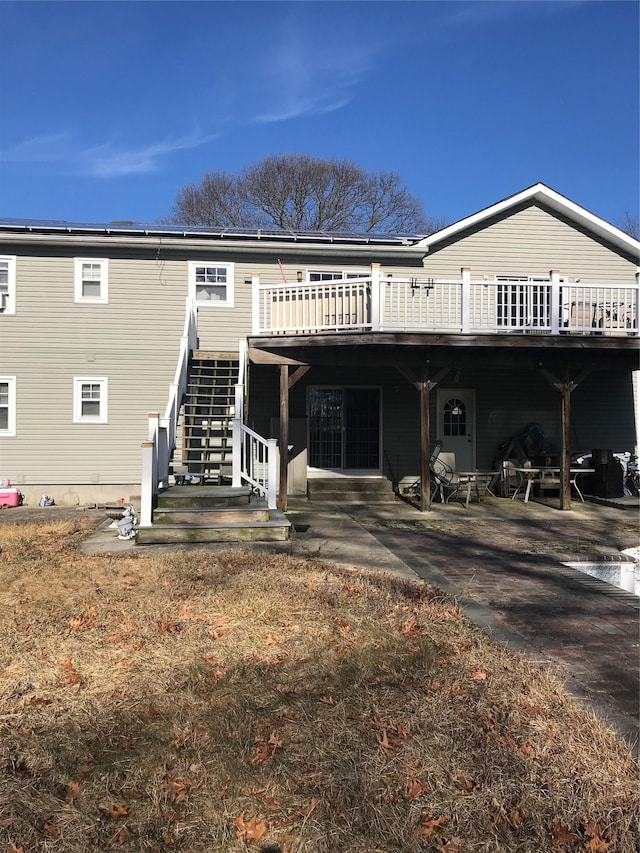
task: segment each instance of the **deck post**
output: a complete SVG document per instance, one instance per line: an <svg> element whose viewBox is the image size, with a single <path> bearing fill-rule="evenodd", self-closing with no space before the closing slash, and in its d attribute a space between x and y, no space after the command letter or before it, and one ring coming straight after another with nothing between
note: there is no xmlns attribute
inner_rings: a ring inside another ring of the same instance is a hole
<svg viewBox="0 0 640 853"><path fill-rule="evenodd" d="M574 385L570 382L568 369L565 369L562 384L561 415L562 437L560 465L560 510L571 510L570 458L570 410L571 392Z"/></svg>
<svg viewBox="0 0 640 853"><path fill-rule="evenodd" d="M429 466L430 450L430 431L429 408L429 382L425 380L419 384L420 402L420 424L421 446L421 484L420 507L421 511L431 510L431 503L430 468Z"/></svg>
<svg viewBox="0 0 640 853"><path fill-rule="evenodd" d="M382 317L381 302L382 293L381 282L381 265L378 263L372 263L371 268L371 327L372 331L380 331L381 315Z"/></svg>
<svg viewBox="0 0 640 853"><path fill-rule="evenodd" d="M154 441L144 441L142 445L141 507L140 518L140 526L149 527L152 525L152 517L153 511L155 490L154 489L153 476L155 449Z"/></svg>
<svg viewBox="0 0 640 853"><path fill-rule="evenodd" d="M550 298L550 315L551 333L555 335L559 334L560 330L560 311L561 307L560 300L560 275L558 270L550 270L550 277L551 287Z"/></svg>
<svg viewBox="0 0 640 853"><path fill-rule="evenodd" d="M467 333L470 331L471 313L471 270L467 267L461 267L462 288L461 295L461 329L462 333Z"/></svg>
<svg viewBox="0 0 640 853"><path fill-rule="evenodd" d="M283 511L287 511L287 494L288 490L287 473L288 467L289 419L289 366L285 364L280 365L280 420L279 443L280 462L279 471L279 493L278 506Z"/></svg>
<svg viewBox="0 0 640 853"><path fill-rule="evenodd" d="M259 290L260 278L258 274L254 273L251 277L252 289L252 334L257 336L260 332L260 292Z"/></svg>

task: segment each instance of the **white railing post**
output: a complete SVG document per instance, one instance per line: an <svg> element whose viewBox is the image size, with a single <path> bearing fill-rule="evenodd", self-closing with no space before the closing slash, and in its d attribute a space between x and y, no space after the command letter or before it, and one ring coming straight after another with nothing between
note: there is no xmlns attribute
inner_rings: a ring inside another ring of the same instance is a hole
<svg viewBox="0 0 640 853"><path fill-rule="evenodd" d="M153 456L153 482L154 496L157 492L159 473L158 467L159 459L159 446L160 442L159 429L159 413L154 412L148 414L148 441L153 441L155 449Z"/></svg>
<svg viewBox="0 0 640 853"><path fill-rule="evenodd" d="M242 418L234 417L232 423L232 487L238 488L242 485L241 478L243 455L243 447Z"/></svg>
<svg viewBox="0 0 640 853"><path fill-rule="evenodd" d="M154 488L154 467L155 445L153 441L147 441L142 443L142 463L141 496L140 526L147 527L152 525L153 508L155 491Z"/></svg>
<svg viewBox="0 0 640 853"><path fill-rule="evenodd" d="M252 334L258 335L261 327L260 308L260 278L258 274L252 274L251 280L252 282Z"/></svg>
<svg viewBox="0 0 640 853"><path fill-rule="evenodd" d="M158 479L159 487L164 488L168 488L169 484L169 466L171 454L173 448L170 437L171 433L171 425L168 418L161 418L159 421L159 429L158 433L159 437L158 458Z"/></svg>
<svg viewBox="0 0 640 853"><path fill-rule="evenodd" d="M466 333L470 332L471 312L471 269L464 266L461 270L461 332Z"/></svg>
<svg viewBox="0 0 640 853"><path fill-rule="evenodd" d="M370 319L372 331L379 331L381 322L382 312L382 308L381 301L382 297L381 278L381 265L378 263L372 263L371 268L371 315Z"/></svg>
<svg viewBox="0 0 640 853"><path fill-rule="evenodd" d="M276 509L277 505L278 474L277 447L277 439L273 438L267 440L268 450L268 482L267 501L269 509Z"/></svg>
<svg viewBox="0 0 640 853"><path fill-rule="evenodd" d="M558 270L550 270L550 315L551 333L557 335L560 331L560 311L561 307L560 298L560 274Z"/></svg>

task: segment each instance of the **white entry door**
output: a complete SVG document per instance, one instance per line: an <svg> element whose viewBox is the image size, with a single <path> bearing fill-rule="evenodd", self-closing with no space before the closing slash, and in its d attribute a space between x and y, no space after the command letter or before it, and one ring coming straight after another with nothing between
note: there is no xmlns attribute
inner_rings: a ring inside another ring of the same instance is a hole
<svg viewBox="0 0 640 853"><path fill-rule="evenodd" d="M455 388L438 388L437 395L438 414L437 421L437 438L442 441L442 451L455 452L456 468L460 471L476 469L475 434L475 390Z"/></svg>

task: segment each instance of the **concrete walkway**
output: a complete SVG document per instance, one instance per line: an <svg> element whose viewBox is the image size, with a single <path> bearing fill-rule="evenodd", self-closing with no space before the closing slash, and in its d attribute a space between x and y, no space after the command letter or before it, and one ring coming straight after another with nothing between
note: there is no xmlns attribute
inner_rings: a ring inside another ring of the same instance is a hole
<svg viewBox="0 0 640 853"><path fill-rule="evenodd" d="M289 543L267 543L250 547L386 572L412 581L420 578L455 597L469 618L490 635L533 662L554 667L570 691L613 726L637 749L639 734L639 627L640 599L563 565L563 563L617 558L621 549L639 546L638 512L588 504L576 504L567 512L538 504L489 498L466 509L459 504L436 505L426 514L403 502L361 506L291 500L288 514L297 532ZM117 531L108 530L106 524L85 542L85 553L125 553L135 546L117 540ZM145 553L173 550L176 546L143 546L134 550ZM236 546L229 543L210 547L227 550Z"/></svg>

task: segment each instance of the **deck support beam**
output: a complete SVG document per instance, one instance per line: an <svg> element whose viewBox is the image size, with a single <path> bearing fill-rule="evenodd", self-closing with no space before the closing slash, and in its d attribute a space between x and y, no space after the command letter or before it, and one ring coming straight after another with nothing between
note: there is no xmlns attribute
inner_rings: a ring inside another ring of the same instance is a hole
<svg viewBox="0 0 640 853"><path fill-rule="evenodd" d="M590 373L592 368L588 367L583 370L572 380L569 366L565 366L561 379L555 376L548 370L540 367L540 372L547 380L561 395L561 441L560 464L560 510L571 510L571 483L570 470L571 466L570 447L571 394Z"/></svg>
<svg viewBox="0 0 640 853"><path fill-rule="evenodd" d="M426 511L431 509L431 481L429 462L431 454L430 439L430 415L429 398L431 390L433 390L449 371L450 367L444 367L437 372L431 381L424 376L420 379L408 368L398 367L399 372L418 390L420 397L420 444L421 478L420 511Z"/></svg>

